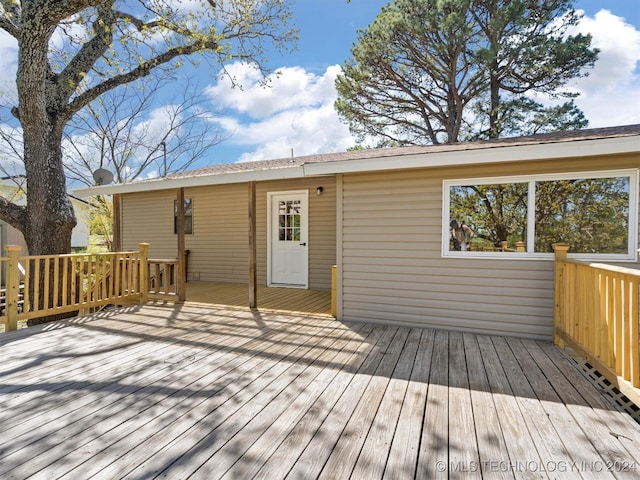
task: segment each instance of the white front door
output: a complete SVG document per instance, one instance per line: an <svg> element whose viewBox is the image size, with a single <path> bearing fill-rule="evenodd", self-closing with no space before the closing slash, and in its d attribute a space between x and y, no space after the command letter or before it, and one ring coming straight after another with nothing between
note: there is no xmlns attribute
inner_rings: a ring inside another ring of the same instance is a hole
<svg viewBox="0 0 640 480"><path fill-rule="evenodd" d="M268 193L270 218L269 220L268 285L273 286L284 286L298 288L308 288L308 191Z"/></svg>

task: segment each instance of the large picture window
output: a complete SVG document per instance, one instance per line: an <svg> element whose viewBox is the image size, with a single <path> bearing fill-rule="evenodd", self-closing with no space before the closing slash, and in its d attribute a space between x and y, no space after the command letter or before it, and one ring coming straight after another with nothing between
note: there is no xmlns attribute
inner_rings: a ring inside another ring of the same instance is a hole
<svg viewBox="0 0 640 480"><path fill-rule="evenodd" d="M636 259L637 239L637 171L614 171L559 175L444 181L444 209L443 254L454 256L548 256L554 252L551 244L561 242L570 244L570 253L585 257L627 260Z"/></svg>

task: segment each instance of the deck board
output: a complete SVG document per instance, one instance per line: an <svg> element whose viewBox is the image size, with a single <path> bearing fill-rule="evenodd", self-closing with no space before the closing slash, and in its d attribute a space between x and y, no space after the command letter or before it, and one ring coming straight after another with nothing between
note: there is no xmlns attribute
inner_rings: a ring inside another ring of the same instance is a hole
<svg viewBox="0 0 640 480"><path fill-rule="evenodd" d="M419 343L408 383L405 397L397 424L383 478L398 480L414 478L418 457L418 448L422 431L422 423L415 420L421 418L424 413L426 402L431 358L433 350L434 330L420 330L420 343Z"/></svg>
<svg viewBox="0 0 640 480"><path fill-rule="evenodd" d="M268 287L260 285L257 289L257 304L259 309L265 311L284 311L296 314L330 315L331 309L331 291L326 291L291 288ZM186 299L191 302L249 308L249 286L242 284L229 284L206 282L187 282Z"/></svg>
<svg viewBox="0 0 640 480"><path fill-rule="evenodd" d="M554 468L565 478L639 478L640 425L611 406L559 349L545 342L404 327L341 323L327 317L188 303L133 307L0 335L0 344L5 360L0 366L0 478L89 478L296 479L307 478L402 479L443 478L558 478Z"/></svg>
<svg viewBox="0 0 640 480"><path fill-rule="evenodd" d="M421 440L419 444L419 455L416 470L416 478L448 478L449 452L449 433L448 422L449 416L448 389L448 334L444 331L436 331L431 361L428 387Z"/></svg>
<svg viewBox="0 0 640 480"><path fill-rule="evenodd" d="M485 370L484 361L475 335L463 334L467 368L469 375L469 386L471 398L473 416L478 446L478 455L482 473L492 473L492 478L514 478L513 472L501 469L495 472L486 472L491 469L486 467L492 460L508 458L508 451L501 428L497 410L492 396L489 382Z"/></svg>
<svg viewBox="0 0 640 480"><path fill-rule="evenodd" d="M364 445L367 440L380 434L379 429L372 429L374 420L379 409L392 375L400 358L409 333L409 329L399 328L381 360L375 373L358 399L356 407L346 423L338 439L334 444L330 455L319 477L327 479L348 478L356 465ZM370 461L380 461L380 458L372 459L366 458Z"/></svg>
<svg viewBox="0 0 640 480"><path fill-rule="evenodd" d="M378 328L371 330L360 348L356 357L351 363L343 367L321 395L311 404L309 409L296 425L286 438L269 457L254 478L266 480L274 478L283 478L296 462L313 439L316 432L324 425L324 431L330 430L325 422L331 411L339 410L338 401L343 405L347 405L344 399L348 399L350 395L342 395L349 389L354 389L352 382L355 372L365 372L370 364L374 363L377 355L371 353L381 336L383 330ZM244 461L252 463L251 459ZM296 463L303 464L302 460Z"/></svg>

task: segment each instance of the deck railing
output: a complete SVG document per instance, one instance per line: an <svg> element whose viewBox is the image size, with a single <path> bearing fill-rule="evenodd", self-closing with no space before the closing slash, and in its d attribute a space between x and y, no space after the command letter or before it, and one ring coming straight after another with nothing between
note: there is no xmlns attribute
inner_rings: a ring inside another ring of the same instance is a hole
<svg viewBox="0 0 640 480"><path fill-rule="evenodd" d="M174 300L178 298L179 263L177 259L148 259L149 271L149 287L148 285L149 298L154 299L159 299Z"/></svg>
<svg viewBox="0 0 640 480"><path fill-rule="evenodd" d="M554 342L562 347L568 346L582 356L635 404L640 406L640 316L639 312L640 290L640 270L583 262L567 258L568 245L558 245L554 246L556 256L555 271Z"/></svg>
<svg viewBox="0 0 640 480"><path fill-rule="evenodd" d="M175 280L178 275L177 260L147 260L149 244L142 243L139 251L108 253L31 256L20 256L20 246L6 246L7 257L0 258L0 266L5 274L5 285L0 290L0 324L4 324L6 331L16 330L19 321L62 314L70 312L87 313L106 305L118 305L147 302L148 298L178 300L178 293Z"/></svg>

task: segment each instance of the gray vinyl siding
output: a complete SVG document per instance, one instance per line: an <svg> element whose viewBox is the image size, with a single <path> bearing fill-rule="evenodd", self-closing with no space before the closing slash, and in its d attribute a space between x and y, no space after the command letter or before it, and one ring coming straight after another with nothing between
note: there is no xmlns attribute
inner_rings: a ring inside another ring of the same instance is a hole
<svg viewBox="0 0 640 480"><path fill-rule="evenodd" d="M122 194L121 199L122 239L122 248L126 251L139 249L139 244L145 242L150 244L149 258L176 258L176 237L173 233L173 217L175 192L157 191L159 192L146 192L131 194Z"/></svg>
<svg viewBox="0 0 640 480"><path fill-rule="evenodd" d="M248 190L246 185L231 184L185 189L185 198L192 198L193 206L193 233L185 236L185 246L189 250L188 261L188 280L225 283L248 283L248 248L247 244L248 232Z"/></svg>
<svg viewBox="0 0 640 480"><path fill-rule="evenodd" d="M411 325L483 333L550 339L552 334L553 300L553 262L545 260L483 259L443 258L441 253L442 231L442 181L448 179L567 172L637 167L638 157L626 156L603 159L584 158L573 162L554 161L502 166L499 171L490 166L466 167L462 169L425 169L378 173L348 174L343 175L341 240L342 294L340 309L344 320Z"/></svg>
<svg viewBox="0 0 640 480"><path fill-rule="evenodd" d="M225 283L248 283L248 185L244 183L198 187L185 189L185 198L193 198L193 233L185 235L185 243L188 250L188 280ZM309 190L309 289L329 290L331 285L331 266L336 262L336 236L335 177L326 177L321 179L300 179L257 183L257 252L258 284L266 285L267 253L267 193L294 190ZM123 247L128 250L137 249L140 242L151 243L150 258L175 258L177 254L177 239L173 231L173 203L176 197L175 189L157 192L128 194L122 196L122 225ZM321 196L316 195L317 186L323 186L324 190Z"/></svg>

